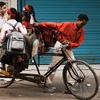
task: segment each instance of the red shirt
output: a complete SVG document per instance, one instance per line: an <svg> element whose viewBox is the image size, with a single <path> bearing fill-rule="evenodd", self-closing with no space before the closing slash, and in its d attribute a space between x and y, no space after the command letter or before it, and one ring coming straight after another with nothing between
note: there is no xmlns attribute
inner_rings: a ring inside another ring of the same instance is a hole
<svg viewBox="0 0 100 100"><path fill-rule="evenodd" d="M43 26L52 30L53 29L54 29L60 32L61 34L58 35L58 40L65 41L63 40L68 40L70 45L70 48L74 48L72 49L77 48L81 43L82 45L82 43L84 40L84 29L82 28L81 27L78 31L77 27L76 22L65 22L61 23L47 22L43 22L38 24L41 26Z"/></svg>
<svg viewBox="0 0 100 100"><path fill-rule="evenodd" d="M30 22L25 22L25 21L21 24L23 25L27 28L25 29L31 29L31 27Z"/></svg>

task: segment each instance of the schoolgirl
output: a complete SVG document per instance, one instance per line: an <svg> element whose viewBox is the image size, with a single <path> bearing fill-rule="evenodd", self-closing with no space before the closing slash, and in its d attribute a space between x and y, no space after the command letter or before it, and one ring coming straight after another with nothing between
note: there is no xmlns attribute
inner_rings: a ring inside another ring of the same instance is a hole
<svg viewBox="0 0 100 100"><path fill-rule="evenodd" d="M0 4L0 31L1 31L3 24L7 22L7 19L5 14L6 12L6 3L1 1Z"/></svg>
<svg viewBox="0 0 100 100"><path fill-rule="evenodd" d="M25 21L21 23L23 24L21 25L23 25L27 28L25 29L31 29L30 20L30 15L29 11L26 10L22 12L22 21Z"/></svg>
<svg viewBox="0 0 100 100"><path fill-rule="evenodd" d="M15 26L16 25L15 29L16 27L16 30L18 30L23 34L27 34L27 31L25 27L24 28L20 22L19 23L17 19L20 19L18 18L19 16L18 17L19 13L15 8L9 8L7 11L7 20L8 22L3 25L0 36L0 43L4 38L4 37L11 33L11 32L13 29L13 27L7 23L13 24L11 25Z"/></svg>
<svg viewBox="0 0 100 100"><path fill-rule="evenodd" d="M25 26L28 32L28 34L25 36L28 44L27 44L27 47L26 47L29 53L29 50L31 50L32 49L31 53L32 52L32 55L31 55L32 57L38 54L37 53L38 53L39 40L37 39L37 36L35 34L33 34L35 31L34 28L32 28L30 23L30 14L28 10L25 10L22 12L22 21L25 21L21 24ZM28 46L31 45L32 47ZM28 49L30 49L28 50ZM27 47L28 47L28 48Z"/></svg>
<svg viewBox="0 0 100 100"><path fill-rule="evenodd" d="M31 5L25 5L25 8L24 6L23 11L26 10L28 10L30 13L31 18L30 19L30 24L33 25L33 23L37 22L34 9ZM33 17L32 15L33 13Z"/></svg>

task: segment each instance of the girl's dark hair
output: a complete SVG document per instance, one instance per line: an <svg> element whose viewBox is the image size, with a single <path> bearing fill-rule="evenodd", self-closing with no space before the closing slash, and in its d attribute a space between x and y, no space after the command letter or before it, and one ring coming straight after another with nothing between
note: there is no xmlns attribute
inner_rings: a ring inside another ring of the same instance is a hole
<svg viewBox="0 0 100 100"><path fill-rule="evenodd" d="M1 1L0 3L0 7L4 7L2 6L6 5L6 3Z"/></svg>
<svg viewBox="0 0 100 100"><path fill-rule="evenodd" d="M29 14L33 14L33 19L34 17L35 22L37 22L34 9L31 5L26 5L25 7L25 10L27 10L31 13ZM29 10L26 8L26 6L28 6Z"/></svg>
<svg viewBox="0 0 100 100"><path fill-rule="evenodd" d="M16 20L17 22L21 22L22 18L22 16L20 12L19 12L14 8L9 8L7 11L8 14L12 14L11 15L11 18ZM13 13L15 16L12 15ZM11 12L8 11L9 9L10 11Z"/></svg>
<svg viewBox="0 0 100 100"><path fill-rule="evenodd" d="M87 15L83 14L81 14L78 16L79 20L84 20L84 18L87 22L89 20Z"/></svg>
<svg viewBox="0 0 100 100"><path fill-rule="evenodd" d="M16 20L17 22L21 22L22 20L22 13L17 11L17 15Z"/></svg>
<svg viewBox="0 0 100 100"><path fill-rule="evenodd" d="M25 21L28 22L30 21L30 12L27 10L26 10L22 12L22 16L25 16Z"/></svg>

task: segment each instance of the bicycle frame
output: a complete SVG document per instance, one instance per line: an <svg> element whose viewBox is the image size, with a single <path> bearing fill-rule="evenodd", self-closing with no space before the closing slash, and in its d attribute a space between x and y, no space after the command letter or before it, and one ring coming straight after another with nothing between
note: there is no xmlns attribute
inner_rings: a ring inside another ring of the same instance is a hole
<svg viewBox="0 0 100 100"><path fill-rule="evenodd" d="M58 56L61 57L62 56L62 59L55 65L50 69L44 75L47 79L60 65L63 64L63 62L64 62L69 59L66 56L64 52L64 50L61 50L62 51L62 54L61 53L48 53L48 52L44 53L43 52L42 53L40 52L38 53L38 56L41 56L41 55L46 55L46 56ZM34 63L38 72L39 75L41 75L39 69L37 65L39 65L36 63L35 58L33 56ZM75 72L75 70L73 70L73 68L70 68L75 76L79 78L79 76L77 75L77 73ZM73 79L76 80L75 78L71 75L70 70L68 70L69 71L70 76L72 77ZM69 62L71 64L70 62ZM67 67L68 67L68 66ZM83 74L84 75L84 74ZM85 77L85 76L84 77Z"/></svg>
<svg viewBox="0 0 100 100"><path fill-rule="evenodd" d="M52 72L54 72L63 62L67 60L67 58L64 53L62 49L62 54L60 53L50 53L46 52L48 53L45 53L41 52L43 53L39 52L38 55L39 56L43 55L50 56L57 56L61 57L62 55L62 59L54 66L48 71L43 75L46 77L46 78L50 76ZM34 57L33 56L34 63L38 72L39 75L40 73L40 72Z"/></svg>

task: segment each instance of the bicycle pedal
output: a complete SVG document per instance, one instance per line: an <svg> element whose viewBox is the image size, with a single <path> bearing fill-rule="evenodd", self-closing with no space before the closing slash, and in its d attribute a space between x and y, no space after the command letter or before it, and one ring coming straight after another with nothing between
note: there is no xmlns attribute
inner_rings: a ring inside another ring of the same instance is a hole
<svg viewBox="0 0 100 100"><path fill-rule="evenodd" d="M6 75L7 76L11 75L10 74L10 73L2 69L1 70L2 74Z"/></svg>

